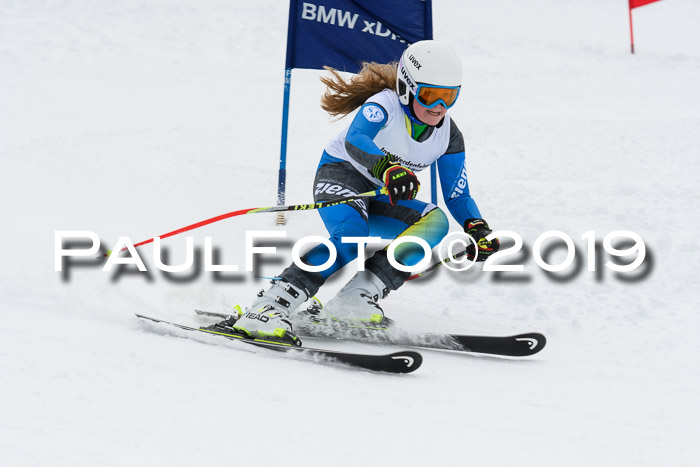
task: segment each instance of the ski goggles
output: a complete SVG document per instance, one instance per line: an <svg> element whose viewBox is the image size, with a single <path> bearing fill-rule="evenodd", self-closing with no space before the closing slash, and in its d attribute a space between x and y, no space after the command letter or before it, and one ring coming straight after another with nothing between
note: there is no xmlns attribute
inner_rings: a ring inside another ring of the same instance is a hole
<svg viewBox="0 0 700 467"><path fill-rule="evenodd" d="M415 97L422 106L430 109L440 104L442 104L447 110L454 105L459 95L460 87L458 86L439 86L418 84L418 88Z"/></svg>

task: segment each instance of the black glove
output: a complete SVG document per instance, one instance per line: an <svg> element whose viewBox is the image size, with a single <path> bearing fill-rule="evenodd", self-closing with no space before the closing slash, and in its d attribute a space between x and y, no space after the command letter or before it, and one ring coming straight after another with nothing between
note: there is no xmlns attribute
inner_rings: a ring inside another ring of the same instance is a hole
<svg viewBox="0 0 700 467"><path fill-rule="evenodd" d="M420 184L415 174L409 169L392 160L391 156L385 156L376 163L372 169L372 175L378 179L383 181L387 189L391 204L395 205L398 200L413 200L417 195Z"/></svg>
<svg viewBox="0 0 700 467"><path fill-rule="evenodd" d="M476 241L478 248L477 262L481 262L486 260L490 256L499 250L500 243L497 237L490 241L487 241L485 237L492 233L492 231L484 219L476 218L470 218L465 221L464 226L464 231L472 237ZM466 250L468 259L473 260L475 253L474 243L470 243Z"/></svg>

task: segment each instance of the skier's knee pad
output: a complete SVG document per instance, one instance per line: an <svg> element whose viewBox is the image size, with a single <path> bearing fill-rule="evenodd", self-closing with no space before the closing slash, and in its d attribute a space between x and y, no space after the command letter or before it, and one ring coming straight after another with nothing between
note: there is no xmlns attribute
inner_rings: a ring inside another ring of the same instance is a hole
<svg viewBox="0 0 700 467"><path fill-rule="evenodd" d="M416 222L399 235L397 238L405 236L415 236L421 238L427 242L432 248L439 244L446 235L449 229L449 223L447 217L440 208L436 207L424 215Z"/></svg>
<svg viewBox="0 0 700 467"><path fill-rule="evenodd" d="M411 236L419 237L427 243L431 249L438 244L445 236L449 228L449 224L446 215L438 208L436 207L423 216L415 223L409 227L397 237L397 240L402 237ZM426 253L421 245L414 242L405 242L395 247L393 255L395 260L401 264L407 266L413 266L419 263L424 258Z"/></svg>

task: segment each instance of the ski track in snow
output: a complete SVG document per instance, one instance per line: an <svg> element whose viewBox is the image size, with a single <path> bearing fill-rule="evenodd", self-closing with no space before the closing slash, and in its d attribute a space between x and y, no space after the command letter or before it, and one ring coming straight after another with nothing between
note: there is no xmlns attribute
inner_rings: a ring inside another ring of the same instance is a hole
<svg viewBox="0 0 700 467"><path fill-rule="evenodd" d="M633 11L637 54L630 56L627 2L541 0L488 2L445 0L434 4L435 37L453 45L463 59L465 78L459 103L450 111L465 135L472 193L491 226L520 233L530 253L538 234L558 229L573 237L581 263L569 280L556 281L538 268L530 255L522 258L527 272L497 281L492 273L438 271L389 295L384 310L407 330L502 335L539 330L548 336L548 348L530 359L514 360L424 352L424 364L415 374L392 376L297 361L264 351L220 346L149 332L133 318L134 311L192 325L211 322L193 315L193 308L223 310L247 302L266 282L243 275L201 273L195 280L170 281L153 267L151 245L139 249L151 273L114 275L89 266L71 268L68 279L53 270L55 230L93 230L109 248L122 235L136 242L221 213L275 203L287 13L284 2L177 1L63 2L4 0L0 6L0 150L3 166L0 196L4 220L0 280L0 457L3 465L202 465L206 463L312 465L696 465L699 389L697 292L700 125L700 5L690 0L661 2ZM323 89L317 71L295 70L292 83L287 202L309 203L313 176L323 147L348 121L330 122L317 103ZM601 237L614 230L631 230L642 236L649 250L644 278L626 282L607 269L598 274L586 272L584 232L591 230ZM230 219L191 233L199 250L208 235L221 250L220 263L244 265L244 230L275 230L272 213ZM289 240L326 233L316 212L288 213ZM258 274L271 277L287 265L290 247L260 263ZM351 277L353 264L320 290L325 302ZM185 260L181 235L164 241L173 265ZM387 347L354 343L311 342L339 349L385 352ZM430 197L426 172L420 198ZM549 259L553 264L565 258L558 248Z"/></svg>

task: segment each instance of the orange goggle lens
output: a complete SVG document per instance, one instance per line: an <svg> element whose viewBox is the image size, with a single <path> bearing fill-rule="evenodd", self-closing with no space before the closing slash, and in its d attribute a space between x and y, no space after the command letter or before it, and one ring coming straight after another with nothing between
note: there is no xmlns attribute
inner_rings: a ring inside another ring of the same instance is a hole
<svg viewBox="0 0 700 467"><path fill-rule="evenodd" d="M459 87L440 87L419 85L419 88L416 97L423 106L430 108L442 103L447 108L453 106L456 101L459 94Z"/></svg>

